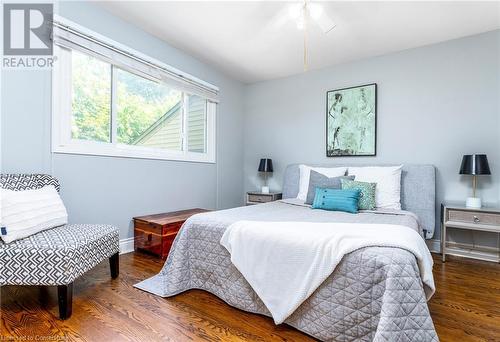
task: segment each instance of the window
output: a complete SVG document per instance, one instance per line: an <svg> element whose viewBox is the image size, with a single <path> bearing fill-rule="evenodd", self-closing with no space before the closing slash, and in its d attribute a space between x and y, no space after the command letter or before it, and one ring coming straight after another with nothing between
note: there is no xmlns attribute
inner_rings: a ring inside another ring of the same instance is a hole
<svg viewBox="0 0 500 342"><path fill-rule="evenodd" d="M187 111L188 125L187 123L188 131L188 150L192 152L200 152L202 153L206 151L206 103L201 97L194 95L187 97Z"/></svg>
<svg viewBox="0 0 500 342"><path fill-rule="evenodd" d="M193 87L193 82L186 84L166 76L146 63L142 64L116 55L116 50L108 57L106 53L109 47L96 46L89 43L86 48L82 48L83 43L75 44L70 43L78 38L70 35L64 36L66 40L57 40L58 31L54 31L58 64L54 67L53 88L53 151L57 153L70 153L145 158L207 162L215 162L215 118L216 104L210 95Z"/></svg>
<svg viewBox="0 0 500 342"><path fill-rule="evenodd" d="M110 104L111 94L111 65L103 62L84 54L74 51L72 54L72 116L71 135L72 139L77 139L93 141L111 142L111 108Z"/></svg>
<svg viewBox="0 0 500 342"><path fill-rule="evenodd" d="M116 78L117 136L117 142L125 144L152 147L178 151L182 151L182 102L183 96L182 92L146 79L123 70L117 68L115 72Z"/></svg>

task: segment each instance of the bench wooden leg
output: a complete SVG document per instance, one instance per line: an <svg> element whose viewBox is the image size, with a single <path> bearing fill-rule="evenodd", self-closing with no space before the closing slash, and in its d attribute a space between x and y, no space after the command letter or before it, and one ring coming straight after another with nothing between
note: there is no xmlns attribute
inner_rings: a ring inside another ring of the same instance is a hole
<svg viewBox="0 0 500 342"><path fill-rule="evenodd" d="M72 313L72 303L73 287L73 283L66 285L60 285L57 287L58 291L58 295L59 313L60 319L64 320L69 318Z"/></svg>
<svg viewBox="0 0 500 342"><path fill-rule="evenodd" d="M112 255L109 259L110 268L111 276L114 279L118 277L119 273L119 253L115 253L117 254Z"/></svg>
<svg viewBox="0 0 500 342"><path fill-rule="evenodd" d="M45 308L47 307L49 303L48 298L49 298L49 294L48 287L46 286L38 286L39 292L38 296L41 306Z"/></svg>

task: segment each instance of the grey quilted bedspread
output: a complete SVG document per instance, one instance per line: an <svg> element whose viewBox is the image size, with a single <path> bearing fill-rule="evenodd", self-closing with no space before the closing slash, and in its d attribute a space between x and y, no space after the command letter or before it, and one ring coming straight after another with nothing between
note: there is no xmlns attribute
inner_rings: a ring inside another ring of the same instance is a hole
<svg viewBox="0 0 500 342"><path fill-rule="evenodd" d="M328 279L284 322L304 332L323 341L438 341L428 307L415 256L409 252L398 248L367 247L346 255ZM400 224L418 229L418 224L414 216L403 213L389 214L362 213L355 215L345 213L321 211L280 202L264 204L196 215L187 220L177 237L166 263L159 274L140 283L136 287L163 297L173 296L190 289L202 289L212 293L231 305L243 310L270 316L268 310L241 274L231 262L229 253L219 242L226 228L232 223L239 220L292 221L319 222L356 222Z"/></svg>

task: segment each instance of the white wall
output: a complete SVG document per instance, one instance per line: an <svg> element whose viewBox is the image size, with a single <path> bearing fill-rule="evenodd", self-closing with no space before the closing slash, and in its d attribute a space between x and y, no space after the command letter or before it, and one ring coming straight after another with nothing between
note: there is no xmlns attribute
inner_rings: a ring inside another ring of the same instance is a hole
<svg viewBox="0 0 500 342"><path fill-rule="evenodd" d="M437 169L437 203L446 200L463 200L470 192L470 178L457 175L462 155L475 152L488 154L493 176L480 178L480 194L486 202L497 203L499 199L500 169L499 106L499 56L498 50L500 30L475 36L309 72L286 78L248 85L245 94L244 148L245 162L245 190L257 189L261 182L256 173L259 158L266 156L273 159L275 171L270 183L272 188L277 189L281 187L283 171L288 163L426 163L435 165ZM378 83L377 136L377 157L327 158L325 150L326 91L369 83ZM496 236L477 237L485 244L496 244ZM456 236L454 238L467 240L469 236ZM435 236L439 238L439 228Z"/></svg>

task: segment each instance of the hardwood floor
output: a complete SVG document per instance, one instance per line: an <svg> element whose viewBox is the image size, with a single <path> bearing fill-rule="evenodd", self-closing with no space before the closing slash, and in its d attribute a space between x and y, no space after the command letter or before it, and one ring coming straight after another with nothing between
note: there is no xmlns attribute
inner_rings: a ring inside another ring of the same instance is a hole
<svg viewBox="0 0 500 342"><path fill-rule="evenodd" d="M429 306L435 327L441 341L500 341L500 264L491 262L479 261L451 256L444 264L440 260L440 255L434 255L434 265L433 272L436 285L436 292L429 302Z"/></svg>
<svg viewBox="0 0 500 342"><path fill-rule="evenodd" d="M73 310L73 316L67 321L57 320L57 297L55 287L45 290L34 287L3 287L0 292L1 299L0 341L143 341L186 341L190 340L229 341L313 341L313 339L286 325L275 326L270 318L244 312L230 307L216 297L203 291L193 290L172 298L164 299L136 289L132 285L156 273L161 269L162 261L145 255L132 253L120 256L121 273L118 279L111 281L107 261L75 282ZM500 265L452 257L443 265L436 255L434 272L437 291L429 305L435 326L441 341L500 341Z"/></svg>

